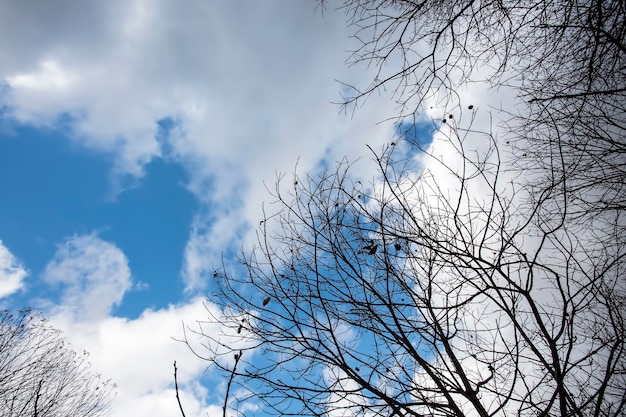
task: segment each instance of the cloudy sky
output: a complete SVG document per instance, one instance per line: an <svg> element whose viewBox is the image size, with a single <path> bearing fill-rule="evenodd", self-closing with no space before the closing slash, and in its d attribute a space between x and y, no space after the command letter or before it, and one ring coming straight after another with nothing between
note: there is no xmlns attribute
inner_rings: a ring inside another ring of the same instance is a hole
<svg viewBox="0 0 626 417"><path fill-rule="evenodd" d="M253 243L254 228L262 217L261 208L278 175L304 172L345 157L368 159L367 145L378 148L393 138L393 122L380 122L394 114L394 103L383 95L374 96L356 113L343 114L339 105L341 86L337 80L364 86L371 76L366 67L351 67L345 64L354 43L343 12L328 8L322 16L314 1L234 1L224 2L156 0L81 0L29 1L0 0L0 308L32 306L42 309L63 330L77 350L88 349L93 367L118 383L118 392L113 407L113 416L172 416L178 413L173 391L172 362L177 359L187 415L213 414L225 387L184 345L172 339L181 336L182 324L205 318L211 306L207 278L224 257L229 262L240 247Z"/></svg>
<svg viewBox="0 0 626 417"><path fill-rule="evenodd" d="M118 384L111 416L163 417L180 415L174 393L172 363L177 360L182 399L188 416L220 415L225 382L181 342L183 323L190 325L219 313L211 302L211 277L215 269L235 261L237 252L254 244L255 230L272 200L270 192L281 174L288 183L294 171L303 174L343 159L358 160L351 174L371 178L371 151L396 140L396 105L384 91L373 93L362 108L341 112L342 83L365 87L375 74L366 65L352 66L346 62L356 45L344 11L329 6L322 14L315 0L235 0L219 2L200 0L0 0L0 308L15 309L30 306L41 309L65 334L77 351L88 350L93 368ZM484 84L469 82L456 92L459 106L439 109L436 95L424 104L418 133L432 135L442 116L453 113L460 124L468 103L474 109L465 113L476 131L491 132L498 120L497 109L511 110L516 99L510 91L489 91ZM455 153L440 147L435 155ZM204 328L205 332L220 332L217 326ZM434 138L419 138L425 144Z"/></svg>

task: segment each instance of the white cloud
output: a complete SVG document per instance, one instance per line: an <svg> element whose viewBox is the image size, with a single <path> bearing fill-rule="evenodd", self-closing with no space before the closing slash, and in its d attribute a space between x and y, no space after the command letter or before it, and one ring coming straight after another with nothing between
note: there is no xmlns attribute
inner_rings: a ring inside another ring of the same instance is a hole
<svg viewBox="0 0 626 417"><path fill-rule="evenodd" d="M90 355L90 362L94 370L117 384L117 394L112 404L111 413L113 417L132 415L142 417L155 417L175 415L179 413L173 387L173 360L178 361L180 393L184 401L185 411L194 416L216 411L215 405L205 404L209 391L198 382L209 363L196 356L185 343L180 341L183 337L183 323L195 327L193 323L210 315L219 317L219 310L198 298L187 303L158 310L147 309L137 318L133 320L109 315L113 306L120 303L125 293L132 287L131 274L127 258L120 249L110 242L105 242L94 234L71 237L61 244L53 258L48 264L43 275L47 283L63 285L61 301L50 309L51 319L54 326L62 330L74 349L78 351L87 350ZM204 322L201 329L208 334L219 334L219 325ZM204 342L193 333L189 333L189 339L192 344ZM220 381L215 381L214 387L220 387ZM200 353L204 349L197 344Z"/></svg>
<svg viewBox="0 0 626 417"><path fill-rule="evenodd" d="M0 298L8 296L18 291L23 288L24 284L23 280L29 274L23 266L19 260L11 253L7 247L3 245L2 240L0 240Z"/></svg>
<svg viewBox="0 0 626 417"><path fill-rule="evenodd" d="M75 349L87 349L94 370L113 380L117 385L117 394L112 404L111 416L116 417L131 415L141 417L165 417L179 414L178 405L175 398L173 371L173 361L177 360L180 393L186 413L190 415L204 415L212 407L206 404L207 389L197 383L209 363L195 356L185 344L173 338L183 338L183 322L189 324L208 315L207 308L217 312L214 308L204 303L202 299L196 299L186 304L157 310L145 310L138 319L131 320L115 317L103 317L99 320L90 322L77 321L72 311L61 304L52 318L54 325L62 329ZM208 326L204 329L211 332L218 332L217 324L214 328ZM220 381L215 381L215 386L219 386ZM191 344L196 340L191 336Z"/></svg>
<svg viewBox="0 0 626 417"><path fill-rule="evenodd" d="M51 284L59 284L63 286L62 305L66 308L71 308L75 317L85 321L97 320L108 315L113 307L121 302L124 295L132 286L131 277L128 261L122 251L113 244L102 240L94 234L71 237L59 246L54 257L47 265L43 274L44 280Z"/></svg>
<svg viewBox="0 0 626 417"><path fill-rule="evenodd" d="M282 1L206 4L197 1L182 7L175 1L114 0L102 5L66 0L51 7L34 8L22 2L0 4L0 48L6 60L0 59L0 75L9 87L0 100L13 118L22 122L53 126L60 116L69 116L70 138L88 148L115 156L114 174L142 177L145 164L165 154L181 162L191 174L189 189L199 197L210 216L198 214L190 239L184 277L189 287L197 287L205 273L191 255L203 253L202 265L218 263L223 249L239 237L249 238L249 225L259 224L261 202L267 199L264 180L271 189L277 173L293 171L296 161L301 172L311 170L323 156L334 162L347 154L354 158L367 155L366 143L377 148L392 132L391 123L376 125L394 111L392 102L376 96L351 119L330 102L339 100L339 79L365 84L369 78L365 68L346 69L345 60L352 44L343 13L316 13L314 3ZM164 145L157 140L158 121L171 116L177 123ZM16 20L22 24L13 31Z"/></svg>

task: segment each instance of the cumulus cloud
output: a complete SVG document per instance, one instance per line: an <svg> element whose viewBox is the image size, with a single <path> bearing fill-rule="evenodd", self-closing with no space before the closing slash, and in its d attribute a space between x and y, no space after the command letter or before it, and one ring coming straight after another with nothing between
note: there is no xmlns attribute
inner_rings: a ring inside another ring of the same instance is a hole
<svg viewBox="0 0 626 417"><path fill-rule="evenodd" d="M392 136L392 123L376 125L393 112L393 102L373 96L366 107L352 117L338 113L339 87L335 79L364 84L370 78L365 69L346 69L345 60L352 45L343 13L316 13L314 4L284 1L210 4L194 3L181 7L177 2L111 1L103 5L65 0L52 7L34 7L22 2L0 4L0 50L0 75L7 87L0 97L6 115L20 122L55 127L60 123L71 139L87 148L114 156L114 176L141 178L146 164L158 157L172 158L185 166L190 175L189 189L197 196L210 216L199 213L191 231L184 276L189 288L197 288L206 272L196 261L193 254L202 253L204 266L219 263L222 251L237 238L250 238L250 226L259 222L261 202L268 198L264 183L272 187L277 173L290 173L297 163L301 173L314 168L323 157L333 162L348 154L355 158L367 155L366 143L376 147ZM168 135L159 139L159 121L167 119L175 122ZM17 29L12 22L22 22Z"/></svg>
<svg viewBox="0 0 626 417"><path fill-rule="evenodd" d="M132 320L116 317L103 317L99 320L87 323L77 320L73 312L61 307L51 319L54 324L63 330L74 347L87 350L94 370L113 380L117 385L117 394L112 405L112 416L164 417L180 414L175 397L172 361L177 360L180 393L186 413L190 415L204 415L217 407L206 403L206 397L215 393L200 385L199 381L208 363L193 354L189 347L178 340L183 338L183 322L188 324L208 315L207 309L211 309L214 315L218 311L199 298L188 303L157 310L145 310L140 317ZM218 332L217 324L213 327L206 325L205 331ZM221 381L213 381L215 387L219 387ZM191 343L196 342L192 335Z"/></svg>
<svg viewBox="0 0 626 417"><path fill-rule="evenodd" d="M21 263L0 240L0 298L6 297L22 289L24 285L24 279L28 274L28 273Z"/></svg>
<svg viewBox="0 0 626 417"><path fill-rule="evenodd" d="M132 286L130 269L128 265L128 260L121 250L113 244L100 239L95 233L90 235L74 236L69 238L59 246L53 258L47 265L43 274L44 280L50 284L62 286L62 305L72 310L76 317L86 321L94 320L107 316L113 307L120 304L124 295Z"/></svg>
<svg viewBox="0 0 626 417"><path fill-rule="evenodd" d="M61 299L49 312L53 325L62 330L74 349L89 352L92 369L117 383L117 394L112 404L112 416L171 416L179 413L173 386L173 360L178 361L180 391L186 411L192 415L200 415L216 411L217 405L207 404L207 397L219 398L222 381L214 381L214 392L210 392L199 383L208 363L194 354L186 344L180 341L184 338L183 323L190 325L208 315L219 317L218 309L200 299L158 310L147 309L136 319L111 316L111 308L121 302L125 293L132 287L131 273L126 256L116 245L101 239L95 234L70 237L62 243L43 273L44 280L50 284L63 286ZM220 330L218 324L202 323L202 329L209 334L217 334ZM196 339L192 332L189 339L202 354L201 338Z"/></svg>

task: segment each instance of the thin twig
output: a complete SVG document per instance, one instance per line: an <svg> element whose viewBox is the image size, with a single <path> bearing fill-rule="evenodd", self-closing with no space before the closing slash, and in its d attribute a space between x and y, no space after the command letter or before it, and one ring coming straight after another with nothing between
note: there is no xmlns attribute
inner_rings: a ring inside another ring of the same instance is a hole
<svg viewBox="0 0 626 417"><path fill-rule="evenodd" d="M238 363L242 357L243 351L240 351L239 354L235 354L234 357L235 361L234 366L230 374L229 380L227 386L224 402L223 409L223 417L226 417L227 407L230 389L235 375Z"/></svg>
<svg viewBox="0 0 626 417"><path fill-rule="evenodd" d="M174 376L175 386L176 396L181 413L183 417L186 417L183 408L180 398L179 394L179 390L177 380L177 370L176 361L174 361Z"/></svg>

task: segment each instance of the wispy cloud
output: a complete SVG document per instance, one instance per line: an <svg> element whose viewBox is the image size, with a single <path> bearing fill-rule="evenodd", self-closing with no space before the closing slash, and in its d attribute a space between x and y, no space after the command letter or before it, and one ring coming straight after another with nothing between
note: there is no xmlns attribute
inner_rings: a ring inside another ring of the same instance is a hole
<svg viewBox="0 0 626 417"><path fill-rule="evenodd" d="M11 253L7 247L3 245L2 240L0 240L0 298L8 296L22 289L24 285L24 278L29 275L27 271L23 266L19 260Z"/></svg>

